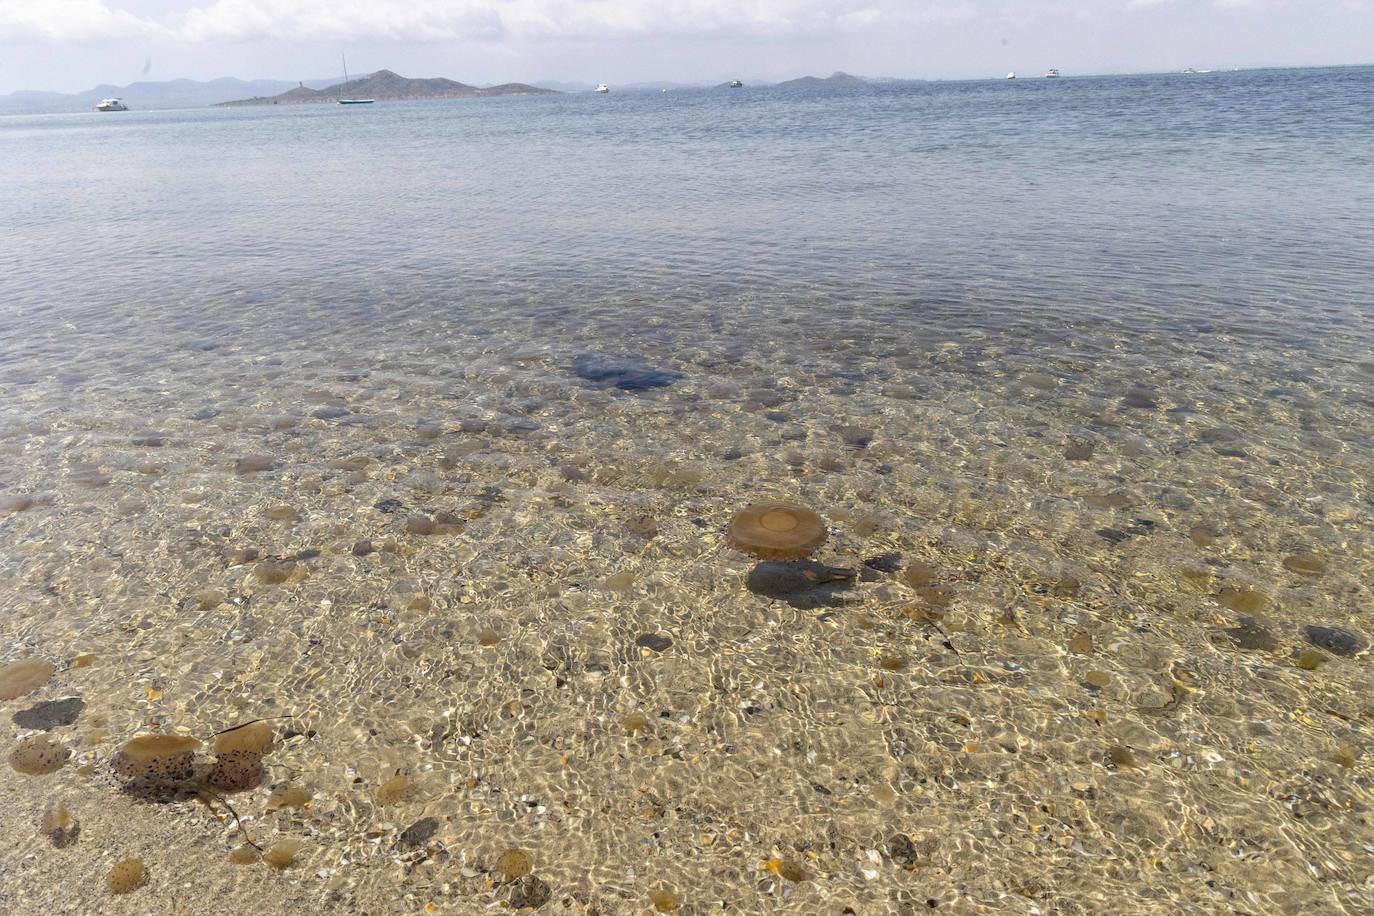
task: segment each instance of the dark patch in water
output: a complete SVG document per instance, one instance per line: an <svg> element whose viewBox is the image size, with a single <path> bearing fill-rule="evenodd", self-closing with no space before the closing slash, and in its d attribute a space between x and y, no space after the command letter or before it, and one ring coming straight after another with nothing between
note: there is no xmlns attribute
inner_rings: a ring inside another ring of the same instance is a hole
<svg viewBox="0 0 1374 916"><path fill-rule="evenodd" d="M660 653L665 651L672 646L673 642L670 637L659 634L643 634L635 639L635 645Z"/></svg>
<svg viewBox="0 0 1374 916"><path fill-rule="evenodd" d="M1224 639L1241 650L1271 652L1277 649L1280 643L1265 627L1252 618L1241 618L1238 626L1226 629L1215 634L1216 638Z"/></svg>
<svg viewBox="0 0 1374 916"><path fill-rule="evenodd" d="M575 357L572 367L575 374L586 381L627 391L642 391L671 386L685 377L681 373L655 368L633 358L617 357L599 353L589 352Z"/></svg>
<svg viewBox="0 0 1374 916"><path fill-rule="evenodd" d="M867 558L863 561L866 567L885 573L896 573L902 569L902 557L900 553L890 552Z"/></svg>
<svg viewBox="0 0 1374 916"><path fill-rule="evenodd" d="M1357 634L1343 629L1313 625L1304 626L1304 635L1309 643L1337 655L1348 657L1354 655L1366 647L1366 641Z"/></svg>
<svg viewBox="0 0 1374 916"><path fill-rule="evenodd" d="M22 728L47 731L60 726L72 725L84 710L85 704L81 698L72 697L60 700L41 702L27 709L16 712L12 717L13 721Z"/></svg>
<svg viewBox="0 0 1374 916"><path fill-rule="evenodd" d="M768 561L760 563L751 570L746 579L746 587L755 594L777 600L781 600L798 609L836 608L848 603L846 592L852 589L856 576L853 570L828 566L812 561L781 562Z"/></svg>
<svg viewBox="0 0 1374 916"><path fill-rule="evenodd" d="M398 838L398 846L409 849L422 846L430 840L437 832L440 825L438 820L433 817L427 817L417 821L402 831Z"/></svg>

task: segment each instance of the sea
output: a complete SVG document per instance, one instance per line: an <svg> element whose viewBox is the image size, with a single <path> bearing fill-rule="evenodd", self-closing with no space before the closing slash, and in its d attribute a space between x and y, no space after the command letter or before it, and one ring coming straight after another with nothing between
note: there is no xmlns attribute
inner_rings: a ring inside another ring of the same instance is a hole
<svg viewBox="0 0 1374 916"><path fill-rule="evenodd" d="M1357 913L1374 911L1374 659L1374 67L789 88L755 87L0 118L0 750L1 908L4 912L353 913ZM823 524L824 543L769 553L740 533L744 509L776 506ZM147 734L195 738L184 758L156 758Z"/></svg>

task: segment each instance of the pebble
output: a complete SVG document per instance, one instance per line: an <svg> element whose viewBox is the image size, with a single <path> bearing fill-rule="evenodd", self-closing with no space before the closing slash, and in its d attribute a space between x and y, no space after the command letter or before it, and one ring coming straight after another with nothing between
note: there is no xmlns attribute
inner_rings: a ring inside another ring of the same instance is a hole
<svg viewBox="0 0 1374 916"><path fill-rule="evenodd" d="M274 466L274 459L270 456L262 454L252 454L239 457L235 462L234 467L236 474L244 475L266 471Z"/></svg>
<svg viewBox="0 0 1374 916"><path fill-rule="evenodd" d="M441 823L435 817L427 817L416 821L400 833L398 840L398 846L409 849L424 846L437 832Z"/></svg>

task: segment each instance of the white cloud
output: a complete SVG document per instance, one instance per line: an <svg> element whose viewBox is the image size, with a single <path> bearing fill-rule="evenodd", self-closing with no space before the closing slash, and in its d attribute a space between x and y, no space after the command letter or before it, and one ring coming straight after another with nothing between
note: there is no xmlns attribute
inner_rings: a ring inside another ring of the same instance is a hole
<svg viewBox="0 0 1374 916"><path fill-rule="evenodd" d="M121 8L120 0L0 0L0 40L82 41L145 34L190 41L241 41L269 38L289 40L337 40L368 39L408 41L564 38L607 38L646 35L764 35L829 34L905 23L967 20L979 14L978 0L341 0L191 0L180 11L160 17L137 16Z"/></svg>
<svg viewBox="0 0 1374 916"><path fill-rule="evenodd" d="M0 39L34 39L52 41L85 41L91 39L166 32L156 23L110 6L102 0L0 0Z"/></svg>
<svg viewBox="0 0 1374 916"><path fill-rule="evenodd" d="M183 0L174 11L158 16L133 14L123 5L134 0L0 0L0 40L75 42L142 35L191 42L229 42L268 39L315 41L379 40L420 41L568 38L605 39L640 36L765 36L827 35L928 23L980 20L1010 24L1119 13L1187 3L1239 10L1283 5L1288 0ZM1307 0L1344 9L1361 8L1364 0Z"/></svg>

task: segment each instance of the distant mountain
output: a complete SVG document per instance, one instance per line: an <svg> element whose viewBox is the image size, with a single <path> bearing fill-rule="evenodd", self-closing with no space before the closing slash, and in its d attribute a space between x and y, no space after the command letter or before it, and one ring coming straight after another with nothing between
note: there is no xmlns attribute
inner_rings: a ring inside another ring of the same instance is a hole
<svg viewBox="0 0 1374 916"><path fill-rule="evenodd" d="M551 90L520 83L510 83L487 87L477 87L443 78L419 79L406 78L388 70L381 70L367 76L324 88L316 89L301 85L275 95L244 98L218 103L221 107L282 104L305 104L331 102L341 98L363 98L390 101L543 94L550 94Z"/></svg>
<svg viewBox="0 0 1374 916"><path fill-rule="evenodd" d="M223 78L205 82L182 79L163 82L140 81L123 87L104 84L83 92L71 94L35 91L21 91L0 96L0 114L39 114L89 111L94 104L104 98L113 97L121 98L131 109L139 110L205 107L249 95L267 95L279 93L292 87L294 83L277 80L263 80L247 81L231 78Z"/></svg>
<svg viewBox="0 0 1374 916"><path fill-rule="evenodd" d="M829 77L823 78L808 76L783 82L776 84L777 88L841 88L862 86L870 83L867 79L841 72L836 72Z"/></svg>

